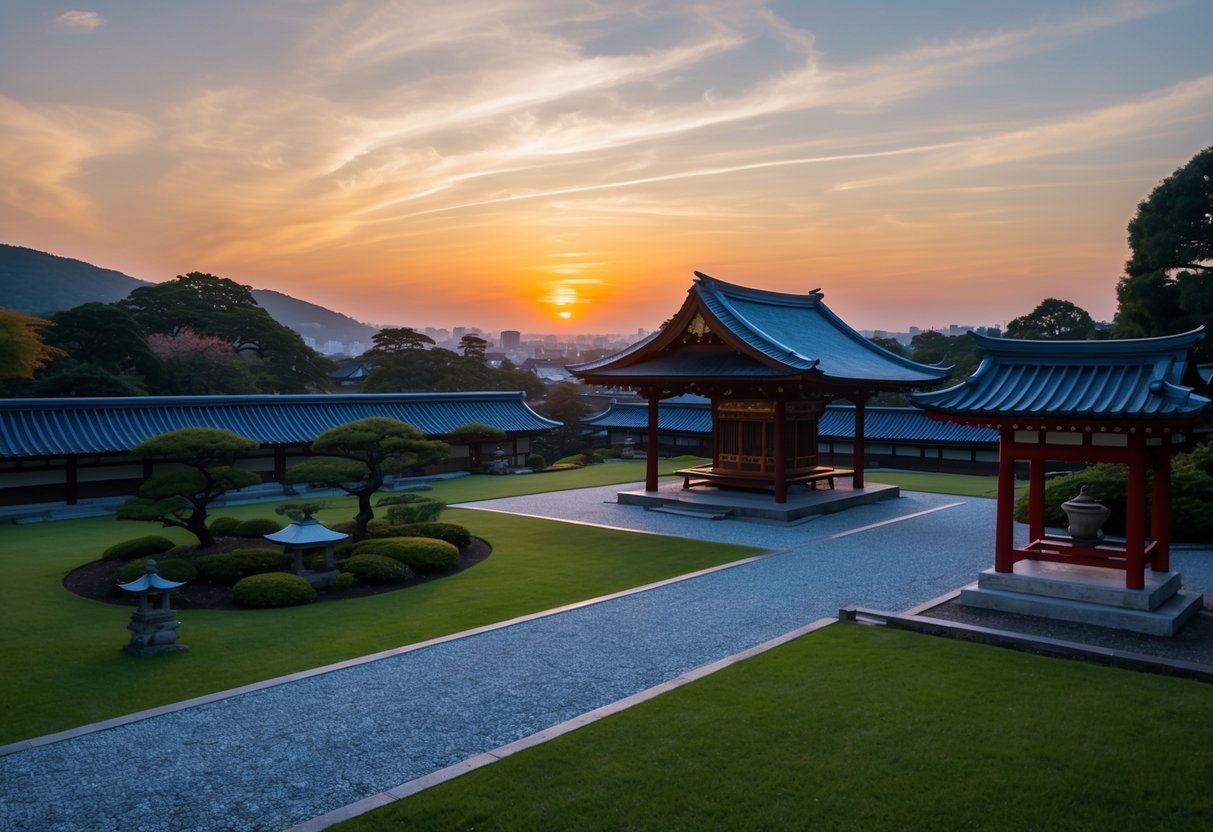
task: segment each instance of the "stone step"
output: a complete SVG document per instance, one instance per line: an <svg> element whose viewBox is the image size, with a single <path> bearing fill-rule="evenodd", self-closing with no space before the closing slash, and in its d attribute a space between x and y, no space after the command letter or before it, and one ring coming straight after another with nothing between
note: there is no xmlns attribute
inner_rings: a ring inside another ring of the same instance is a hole
<svg viewBox="0 0 1213 832"><path fill-rule="evenodd" d="M1182 580L1179 573L1146 571L1143 590L1130 590L1125 588L1125 572L1121 570L1032 560L1023 560L1015 563L1013 573L1000 573L988 568L979 574L978 586L984 589L997 590L1081 601L1129 609L1150 610L1158 609L1180 590Z"/></svg>
<svg viewBox="0 0 1213 832"><path fill-rule="evenodd" d="M1188 619L1202 608L1203 594L1182 590L1178 591L1165 603L1155 610L1128 609L1078 600L1035 595L974 586L962 589L958 601L967 606L1033 616L1166 637L1174 635Z"/></svg>
<svg viewBox="0 0 1213 832"><path fill-rule="evenodd" d="M645 506L646 511L703 519L715 520L726 519L733 513L729 510L701 509L665 505L667 506Z"/></svg>

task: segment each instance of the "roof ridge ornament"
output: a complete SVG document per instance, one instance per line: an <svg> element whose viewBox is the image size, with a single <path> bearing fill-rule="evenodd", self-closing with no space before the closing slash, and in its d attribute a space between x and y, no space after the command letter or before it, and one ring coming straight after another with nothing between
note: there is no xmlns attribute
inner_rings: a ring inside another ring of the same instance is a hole
<svg viewBox="0 0 1213 832"><path fill-rule="evenodd" d="M696 337L697 340L702 341L706 335L711 334L711 328L703 317L701 312L697 312L687 328L688 333Z"/></svg>

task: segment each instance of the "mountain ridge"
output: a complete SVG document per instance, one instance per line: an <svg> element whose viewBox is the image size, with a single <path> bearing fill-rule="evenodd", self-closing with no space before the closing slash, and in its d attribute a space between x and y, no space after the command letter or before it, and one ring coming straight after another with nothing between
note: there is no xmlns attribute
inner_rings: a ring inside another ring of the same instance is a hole
<svg viewBox="0 0 1213 832"><path fill-rule="evenodd" d="M93 301L111 303L126 297L133 289L154 284L112 269L30 248L0 243L0 305L33 315L47 315ZM253 297L275 320L322 345L331 340L347 344L358 342L368 345L377 328L325 307L305 301L275 290L252 289Z"/></svg>

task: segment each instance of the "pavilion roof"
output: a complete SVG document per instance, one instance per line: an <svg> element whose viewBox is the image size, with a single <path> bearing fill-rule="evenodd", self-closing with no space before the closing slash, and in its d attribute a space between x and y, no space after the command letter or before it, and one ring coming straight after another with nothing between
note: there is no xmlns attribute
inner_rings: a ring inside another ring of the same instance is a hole
<svg viewBox="0 0 1213 832"><path fill-rule="evenodd" d="M984 356L977 370L961 383L948 389L912 394L914 403L935 414L975 418L1051 417L1114 420L1195 419L1210 405L1210 390L1200 376L1192 359L1195 346L1204 336L1203 328L1176 335L1154 338L1086 341L1032 341L975 335Z"/></svg>
<svg viewBox="0 0 1213 832"><path fill-rule="evenodd" d="M533 412L521 392L464 392L450 393L346 394L26 399L0 399L0 456L12 458L126 452L143 440L178 428L207 427L226 429L264 445L306 444L328 429L363 418L387 417L411 424L430 437L440 437L469 422L488 424L512 434L540 433L560 425Z"/></svg>
<svg viewBox="0 0 1213 832"><path fill-rule="evenodd" d="M764 379L805 377L825 382L889 384L903 386L931 383L946 377L949 368L926 365L898 356L872 343L836 316L823 302L820 290L801 295L775 292L734 285L698 272L682 308L664 329L614 355L568 367L575 375L598 383L641 384L649 380ZM687 343L704 339L705 333L719 340L720 349L706 350Z"/></svg>

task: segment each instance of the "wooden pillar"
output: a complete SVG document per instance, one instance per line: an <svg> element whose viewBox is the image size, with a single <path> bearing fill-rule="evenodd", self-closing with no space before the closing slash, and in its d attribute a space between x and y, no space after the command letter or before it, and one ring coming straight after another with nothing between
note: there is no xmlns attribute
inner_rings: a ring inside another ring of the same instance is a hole
<svg viewBox="0 0 1213 832"><path fill-rule="evenodd" d="M650 394L648 401L647 449L646 468L646 476L645 491L655 493L658 489L658 430L659 414L658 407L659 401L655 394Z"/></svg>
<svg viewBox="0 0 1213 832"><path fill-rule="evenodd" d="M1151 536L1155 544L1154 554L1151 562L1153 571L1164 572L1169 571L1169 552L1171 533L1171 499L1170 495L1171 461L1169 436L1165 436L1163 445L1153 448L1153 480L1152 491Z"/></svg>
<svg viewBox="0 0 1213 832"><path fill-rule="evenodd" d="M1129 458L1125 526L1126 565L1126 589L1144 589L1145 492L1146 468L1146 451L1143 439L1140 435L1130 435Z"/></svg>
<svg viewBox="0 0 1213 832"><path fill-rule="evenodd" d="M1014 566L1014 520L1013 516L1015 497L1014 456L1012 435L1010 428L1002 428L999 449L999 464L995 540L995 571L1002 573L1012 573Z"/></svg>
<svg viewBox="0 0 1213 832"><path fill-rule="evenodd" d="M274 447L273 467L273 478L275 482L282 484L286 483L286 446L278 445Z"/></svg>
<svg viewBox="0 0 1213 832"><path fill-rule="evenodd" d="M1029 541L1036 541L1044 538L1045 516L1045 459L1032 458L1029 463Z"/></svg>
<svg viewBox="0 0 1213 832"><path fill-rule="evenodd" d="M784 402L780 400L775 402L774 445L774 485L775 503L780 504L786 503L787 499L785 408Z"/></svg>
<svg viewBox="0 0 1213 832"><path fill-rule="evenodd" d="M65 482L64 497L66 505L76 505L79 499L78 484L78 462L76 456L70 456L66 458L65 473Z"/></svg>
<svg viewBox="0 0 1213 832"><path fill-rule="evenodd" d="M865 407L868 396L860 394L855 397L855 417L853 451L853 467L854 471L852 483L854 489L859 490L864 489L864 433Z"/></svg>

